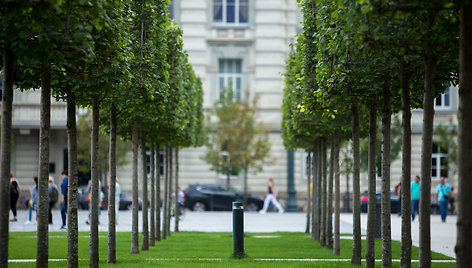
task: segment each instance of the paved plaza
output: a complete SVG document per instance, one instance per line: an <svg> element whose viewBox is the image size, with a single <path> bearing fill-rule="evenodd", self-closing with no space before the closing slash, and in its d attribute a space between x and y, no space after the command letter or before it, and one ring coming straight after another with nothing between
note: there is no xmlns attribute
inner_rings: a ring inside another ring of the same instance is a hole
<svg viewBox="0 0 472 268"><path fill-rule="evenodd" d="M257 213L245 213L244 218L244 228L246 232L304 232L306 227L306 213L286 213L282 214L274 213L261 214ZM232 232L232 212L206 212L200 213L196 212L186 211L179 225L181 231L222 232ZM442 223L439 215L431 215L431 247L433 251L439 252L451 257L455 257L454 249L456 237L456 216L448 216L447 223ZM28 216L27 210L18 210L18 222L14 222L10 223L10 231L15 232L20 232L36 231L36 224L25 224ZM131 232L131 210L118 212L118 220L117 231L122 232ZM352 214L348 214L342 213L340 219L340 232L346 234L352 233ZM391 218L392 228L392 239L401 241L401 218L393 213ZM61 219L59 210L53 210L53 223L50 227L50 232L60 232ZM88 213L86 210L79 210L79 231L90 231L89 226L85 223ZM417 220L412 223L412 237L413 245L419 246L419 224ZM100 218L99 232L107 232L108 228L107 220L108 216L107 211L102 211ZM361 225L362 233L364 236L367 223L367 214L361 214ZM140 224L139 228L140 232L142 227L141 223L142 215L140 210L139 219ZM172 225L171 230L174 230L174 219L172 219Z"/></svg>

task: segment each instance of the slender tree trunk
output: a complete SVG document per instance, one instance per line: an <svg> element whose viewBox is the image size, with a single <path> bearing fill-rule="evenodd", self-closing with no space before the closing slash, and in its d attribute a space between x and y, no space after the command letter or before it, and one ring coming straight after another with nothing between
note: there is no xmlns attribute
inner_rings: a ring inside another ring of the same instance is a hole
<svg viewBox="0 0 472 268"><path fill-rule="evenodd" d="M311 208L311 225L312 237L317 240L317 233L316 229L317 219L317 206L316 201L317 201L316 197L317 191L316 192L317 186L317 156L318 158L317 142L315 141L313 145L314 150L313 148L312 167L312 177L311 200L312 207Z"/></svg>
<svg viewBox="0 0 472 268"><path fill-rule="evenodd" d="M177 148L175 148L175 207L174 211L175 221L175 232L179 232L179 217L180 215L178 195L179 193L178 187L179 189L179 161L178 157L179 149Z"/></svg>
<svg viewBox="0 0 472 268"><path fill-rule="evenodd" d="M243 180L243 191L244 189L243 198L243 206L246 207L247 205L247 201L248 183L248 168L246 165L243 169L244 176Z"/></svg>
<svg viewBox="0 0 472 268"><path fill-rule="evenodd" d="M310 233L310 229L311 207L311 190L310 183L312 179L311 170L311 151L309 150L307 150L308 155L306 161L307 171L306 169L307 175L307 212L306 217L307 215L306 224L306 228L305 233Z"/></svg>
<svg viewBox="0 0 472 268"><path fill-rule="evenodd" d="M326 237L326 244L327 248L332 249L333 249L333 222L332 218L333 210L333 188L334 166L334 155L335 139L334 134L331 140L330 161L329 165L328 188L327 210Z"/></svg>
<svg viewBox="0 0 472 268"><path fill-rule="evenodd" d="M156 165L155 163L156 170L156 208L155 206L156 212L156 222L155 226L156 230L155 229L156 240L159 241L161 240L161 190L160 183L161 185L160 172L160 146L158 142L157 141L155 146L156 158L155 157Z"/></svg>
<svg viewBox="0 0 472 268"><path fill-rule="evenodd" d="M172 195L173 191L172 188L173 183L174 159L173 149L171 146L169 149L170 156L169 154L169 172L168 193L168 203L167 216L166 229L167 237L170 237L171 235L170 227L171 223L171 217L172 199Z"/></svg>
<svg viewBox="0 0 472 268"><path fill-rule="evenodd" d="M359 109L357 105L353 105L352 109L353 119L352 125L353 145L353 158L354 162L353 169L353 247L352 254L351 263L355 265L361 265L361 255L362 249L361 237L360 210L360 148L359 143L360 138Z"/></svg>
<svg viewBox="0 0 472 268"><path fill-rule="evenodd" d="M2 198L2 202L0 202L0 222L0 267L8 267L8 253L9 231L9 220L10 198L10 175L11 153L12 114L13 85L14 77L14 55L11 49L11 44L7 42L4 44L3 67L3 81L2 104L2 114L1 119L2 123L1 130L1 147L0 152L1 156L0 179L1 186L0 190L0 194Z"/></svg>
<svg viewBox="0 0 472 268"><path fill-rule="evenodd" d="M382 182L381 205L381 210L382 246L382 267L392 267L391 236L391 215L390 192L390 144L391 114L390 91L390 86L384 86L383 91L382 124L382 148L383 146L382 155Z"/></svg>
<svg viewBox="0 0 472 268"><path fill-rule="evenodd" d="M321 148L320 157L321 155L320 163L321 187L320 195L321 201L321 222L320 229L321 227L320 236L320 242L321 246L326 246L326 230L327 198L327 193L326 188L327 190L326 184L327 186L326 179L326 140L323 136L323 138L321 138Z"/></svg>
<svg viewBox="0 0 472 268"><path fill-rule="evenodd" d="M457 259L456 267L462 268L469 267L472 262L472 245L470 242L472 238L472 211L471 207L472 201L472 184L470 181L472 174L472 163L469 156L472 155L472 106L470 105L472 102L472 8L472 2L467 4L462 4L461 9L460 55L459 57L460 67L459 71L460 75L459 82L459 103L458 164L458 176L459 180L458 185L458 202L457 235L455 251Z"/></svg>
<svg viewBox="0 0 472 268"><path fill-rule="evenodd" d="M164 187L164 191L163 218L162 235L162 239L165 240L167 236L167 226L168 220L167 222L168 215L167 210L168 212L168 208L169 200L168 202L169 191L168 193L169 176L170 170L169 166L170 158L169 160L170 150L169 145L166 145L165 156L165 172Z"/></svg>
<svg viewBox="0 0 472 268"><path fill-rule="evenodd" d="M92 126L91 149L91 178L92 182L91 197L91 211L90 234L90 267L99 267L99 247L98 230L99 212L98 214L99 206L99 197L100 193L99 184L99 170L98 165L99 159L98 155L99 145L99 109L100 101L98 95L93 95L92 100Z"/></svg>
<svg viewBox="0 0 472 268"><path fill-rule="evenodd" d="M141 131L141 145L142 179L142 189L143 193L142 194L142 222L143 220L142 227L142 250L149 250L149 228L148 223L149 225L148 195L148 191L147 168L146 145L146 135L144 131Z"/></svg>
<svg viewBox="0 0 472 268"><path fill-rule="evenodd" d="M402 177L401 196L402 226L401 249L401 267L406 268L411 267L411 245L412 241L411 236L411 188L410 190L411 181L410 177L411 171L411 118L409 78L406 68L405 63L402 63L401 77L402 99L402 119L403 123L402 126L403 130L402 143Z"/></svg>
<svg viewBox="0 0 472 268"><path fill-rule="evenodd" d="M131 254L135 254L139 253L139 242L138 219L139 208L138 197L138 138L138 127L136 121L133 123L132 136L132 150L133 154L132 171L132 200L133 198L132 205L132 229L131 250Z"/></svg>
<svg viewBox="0 0 472 268"><path fill-rule="evenodd" d="M323 226L322 225L322 210L323 212L322 203L322 189L323 191L322 182L323 178L322 177L322 157L323 159L322 150L322 142L321 137L318 142L318 148L317 169L317 192L316 196L317 200L317 216L316 214L317 220L317 240L321 243L322 239L322 235L321 231Z"/></svg>
<svg viewBox="0 0 472 268"><path fill-rule="evenodd" d="M155 194L155 151L153 139L151 139L150 142L150 162L151 190L151 195L150 222L150 246L155 246L155 210L156 203Z"/></svg>
<svg viewBox="0 0 472 268"><path fill-rule="evenodd" d="M339 155L339 146L340 148L339 132L335 131L334 135L334 139L335 145L333 155L334 153L334 169L335 191L335 210L334 231L334 244L333 253L336 257L340 255L340 178Z"/></svg>
<svg viewBox="0 0 472 268"><path fill-rule="evenodd" d="M107 263L116 263L116 211L120 208L115 206L116 202L115 198L116 194L116 136L117 134L116 129L117 125L116 116L116 108L113 102L110 105L110 131L109 154L109 165L110 179L109 183L108 206L108 250Z"/></svg>
<svg viewBox="0 0 472 268"><path fill-rule="evenodd" d="M376 208L376 145L377 123L377 104L376 100L373 100L370 105L369 124L368 164L368 206L367 223L366 246L366 268L371 268L375 267L375 230Z"/></svg>
<svg viewBox="0 0 472 268"><path fill-rule="evenodd" d="M38 197L38 215L37 238L37 254L36 267L48 267L48 230L49 216L48 191L49 165L50 113L51 85L51 70L49 65L43 67L42 71L41 90L40 132L39 157L39 164Z"/></svg>
<svg viewBox="0 0 472 268"><path fill-rule="evenodd" d="M436 60L430 56L425 56L425 84L423 104L423 129L422 144L421 167L420 203L419 216L420 223L419 248L419 267L426 268L431 267L431 246L430 239L431 235L430 228L431 177L431 167L432 145L434 110L434 104L435 88L434 90L435 76Z"/></svg>
<svg viewBox="0 0 472 268"><path fill-rule="evenodd" d="M70 91L67 94L67 124L68 146L68 182L67 215L67 227L68 231L67 240L67 265L69 268L78 267L78 172L77 149L77 138L76 115L76 94Z"/></svg>

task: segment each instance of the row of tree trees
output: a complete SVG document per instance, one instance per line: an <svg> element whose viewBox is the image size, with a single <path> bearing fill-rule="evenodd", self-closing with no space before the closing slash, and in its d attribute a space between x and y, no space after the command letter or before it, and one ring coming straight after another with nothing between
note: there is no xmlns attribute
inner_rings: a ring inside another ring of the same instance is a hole
<svg viewBox="0 0 472 268"><path fill-rule="evenodd" d="M76 107L87 107L92 109L91 142L91 200L90 267L98 267L98 215L99 193L99 130L101 125L109 135L109 174L110 178L109 199L109 239L108 262L116 263L115 244L115 199L116 155L117 136L132 140L133 162L133 187L132 238L131 253L139 253L138 234L138 148L141 147L143 217L142 250L148 250L149 240L153 244L160 230L160 181L158 172L156 184L155 169L159 170L159 157L151 162L151 226L149 226L146 148L150 147L152 159L165 146L167 162L164 201L168 210L164 212L164 230L169 230L172 168L172 152L180 147L201 145L203 141L202 87L183 51L181 30L171 22L167 15L167 0L117 1L66 1L9 1L0 3L0 45L3 51L2 64L4 83L2 101L2 128L0 180L0 192L2 199L0 210L0 266L8 267L8 219L11 125L13 87L25 90L41 88L41 109L39 179L38 190L39 194L37 267L47 267L48 257L48 198L50 103L51 97L67 102L67 124L69 171L68 210L68 245L67 249L68 267L78 267L78 234L77 201L78 175Z"/></svg>
<svg viewBox="0 0 472 268"><path fill-rule="evenodd" d="M470 36L470 1L425 1L394 2L307 0L300 2L303 14L303 28L295 48L287 60L286 84L283 107L284 111L282 127L285 146L289 148L303 148L313 153L311 204L313 237L329 247L331 234L328 226L332 208L332 172L335 178L336 222L339 214L338 153L339 139L346 140L351 133L353 158L353 197L354 203L352 264L361 265L360 192L359 184L360 172L359 137L368 135L369 139L368 148L368 216L366 246L366 267L375 267L374 247L376 172L376 148L377 116L381 115L382 137L381 174L382 263L384 267L391 267L390 185L391 115L402 111L402 234L401 267L411 267L410 179L411 173L411 108L423 108L422 154L421 159L420 239L419 261L421 267L431 267L430 234L431 165L434 107L434 99L449 86L457 83L459 42ZM329 177L326 171L326 142L331 139L332 146ZM460 64L470 65L470 42L461 55ZM469 248L458 240L458 258L468 258L462 251ZM461 80L470 80L461 68ZM461 207L466 209L469 203L461 203ZM459 173L459 181L466 179ZM460 21L462 33L458 33ZM335 243L339 235L335 231ZM466 228L461 221L461 227Z"/></svg>

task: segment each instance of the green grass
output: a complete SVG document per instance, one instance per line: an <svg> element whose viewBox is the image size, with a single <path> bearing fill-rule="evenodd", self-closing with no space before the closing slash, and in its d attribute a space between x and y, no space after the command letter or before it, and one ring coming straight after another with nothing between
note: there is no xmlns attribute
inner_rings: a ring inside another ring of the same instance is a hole
<svg viewBox="0 0 472 268"><path fill-rule="evenodd" d="M107 244L107 233L100 233L100 267L153 267L157 266L172 267L351 267L350 263L345 261L332 262L284 261L262 261L257 259L261 258L278 259L350 259L352 248L352 240L341 240L341 256L337 257L333 256L332 251L322 247L308 235L303 233L265 233L261 234L249 233L245 235L245 250L248 257L240 260L231 258L232 248L232 233L208 233L190 232L172 233L172 236L164 241L157 242L155 247L151 247L149 251L143 251L139 254L130 254L131 234L127 233L117 233L117 264L106 264ZM9 259L35 259L36 251L36 233L10 233L9 254ZM67 249L66 233L50 233L49 243L50 247L49 259L66 259ZM89 233L79 233L79 252L80 266L85 267L89 265ZM392 245L394 259L400 259L400 242L394 241ZM10 267L34 267L36 263L10 263ZM381 240L376 240L376 258L381 260ZM438 260L448 260L453 259L438 253L432 253L432 258ZM454 267L455 263L434 263L432 267ZM50 267L65 267L66 261L48 263ZM414 247L412 254L414 260L418 255L418 248ZM257 238L257 236L274 236L271 238ZM398 267L400 263L393 263L394 267ZM417 263L413 263L412 267L417 267Z"/></svg>

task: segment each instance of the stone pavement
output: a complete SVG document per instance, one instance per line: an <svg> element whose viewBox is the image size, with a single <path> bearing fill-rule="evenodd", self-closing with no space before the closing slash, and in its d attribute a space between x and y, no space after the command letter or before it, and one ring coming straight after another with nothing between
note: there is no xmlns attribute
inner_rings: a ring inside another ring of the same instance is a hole
<svg viewBox="0 0 472 268"><path fill-rule="evenodd" d="M244 228L246 232L304 232L306 227L306 213L283 213L285 214L271 213L263 214L246 212L244 218ZM179 225L181 231L222 232L232 232L232 212L206 212L200 213L196 212L186 211ZM452 257L455 257L454 249L456 237L456 216L448 216L447 223L441 223L440 215L431 215L431 247L433 251L439 252ZM18 210L18 222L14 222L10 223L10 231L15 232L23 232L36 231L36 224L25 225L28 214L28 210ZM117 231L122 232L131 232L131 210L126 211L119 211L118 216L119 223L117 226ZM340 215L340 232L344 234L352 234L352 214L349 213ZM401 241L401 218L393 213L391 218L392 234L392 239ZM60 232L61 219L59 210L53 210L53 220L54 224L50 225L50 232ZM90 231L89 226L85 223L88 213L86 210L79 210L79 231ZM412 237L413 245L419 246L419 224L417 220L412 223ZM102 211L100 218L99 232L107 232L108 228L107 220L108 216L107 211ZM363 213L361 216L361 226L362 234L365 234L367 222L367 214ZM139 230L141 231L142 215L140 211L139 216L140 225ZM171 231L174 229L174 219L172 219Z"/></svg>

